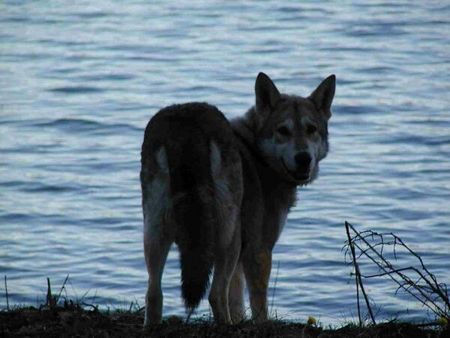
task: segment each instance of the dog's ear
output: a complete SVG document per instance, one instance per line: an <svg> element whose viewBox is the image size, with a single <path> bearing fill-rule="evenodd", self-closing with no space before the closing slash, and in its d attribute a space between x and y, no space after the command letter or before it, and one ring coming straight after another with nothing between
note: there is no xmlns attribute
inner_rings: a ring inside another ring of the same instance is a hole
<svg viewBox="0 0 450 338"><path fill-rule="evenodd" d="M260 72L256 79L255 85L256 105L256 110L258 114L266 116L271 111L269 110L273 109L280 98L280 94L278 90L270 78L264 73Z"/></svg>
<svg viewBox="0 0 450 338"><path fill-rule="evenodd" d="M317 110L321 111L325 114L328 119L331 117L331 104L333 100L335 92L336 78L334 74L328 77L324 80L321 83L313 92L309 97L314 103L317 109Z"/></svg>

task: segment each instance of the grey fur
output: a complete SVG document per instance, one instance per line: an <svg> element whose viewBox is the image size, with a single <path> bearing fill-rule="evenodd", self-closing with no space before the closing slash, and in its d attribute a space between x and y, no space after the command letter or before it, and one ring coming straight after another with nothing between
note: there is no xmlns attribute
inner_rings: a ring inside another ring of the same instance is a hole
<svg viewBox="0 0 450 338"><path fill-rule="evenodd" d="M318 175L320 161L326 156L328 149L328 121L335 89L335 79L333 75L324 80L308 98L291 95L281 94L268 76L260 72L255 83L256 103L244 116L228 122L216 108L205 104L191 104L167 107L149 122L143 144L141 177L145 226L145 254L150 277L146 305L145 325L160 321L162 313L162 297L160 280L168 248L173 241L182 241L180 247L191 248L189 231L199 235L198 223L202 223L202 233L212 228L200 248L208 256L213 255L214 275L209 299L216 321L225 323L238 322L244 318L244 279L248 287L253 320L262 321L267 320L267 290L271 267L272 250L281 232L288 212L295 202L297 187L311 183ZM163 182L171 182L173 193L174 177L178 183L177 194L183 194L189 183L173 176L176 171L189 163L187 168L201 174L190 188L195 190L201 205L196 206L212 217L206 223L197 218L178 218L179 222L174 222L173 209L174 195L167 196L170 201L164 204L168 212L157 212L157 216L149 217L147 213L155 208L156 202L151 200L151 196L160 196L165 190ZM165 174L164 157L161 148L166 149L169 175ZM164 190L152 192L155 187ZM190 271L190 276L195 276L195 272ZM194 268L186 265L185 270Z"/></svg>

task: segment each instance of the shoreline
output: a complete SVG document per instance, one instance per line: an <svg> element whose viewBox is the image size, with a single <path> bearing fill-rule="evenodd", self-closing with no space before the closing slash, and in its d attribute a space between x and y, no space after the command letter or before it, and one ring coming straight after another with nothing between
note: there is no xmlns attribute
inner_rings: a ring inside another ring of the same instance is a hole
<svg viewBox="0 0 450 338"><path fill-rule="evenodd" d="M326 328L312 324L275 320L259 324L247 321L234 325L218 325L208 320L200 320L187 323L182 318L173 316L165 318L161 324L151 326L144 330L142 326L143 320L143 311L100 311L95 307L91 309L86 309L70 301L62 306L47 307L42 305L41 309L31 307L24 307L0 311L0 337L7 337L62 337L145 337L302 337L306 338L345 337L420 337L439 338L450 337L450 327L432 323L423 325L394 321L359 327L355 324L349 324L334 328L330 327Z"/></svg>

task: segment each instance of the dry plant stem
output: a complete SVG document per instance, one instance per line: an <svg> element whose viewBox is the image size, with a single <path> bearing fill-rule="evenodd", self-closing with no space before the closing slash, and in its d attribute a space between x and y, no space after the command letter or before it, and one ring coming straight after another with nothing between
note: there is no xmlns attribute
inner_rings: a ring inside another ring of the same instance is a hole
<svg viewBox="0 0 450 338"><path fill-rule="evenodd" d="M62 292L64 289L67 282L69 278L69 274L68 273L63 283L57 298L56 301L57 304L61 296Z"/></svg>
<svg viewBox="0 0 450 338"><path fill-rule="evenodd" d="M359 287L358 277L357 276L355 264L356 264L356 260L354 246L351 240L348 227L347 222L345 223L346 229L346 231L349 243L348 245L350 246L352 255L352 261L355 268L355 284L356 288L357 306L357 310L358 314L359 324L360 328L362 326L362 322L360 306Z"/></svg>
<svg viewBox="0 0 450 338"><path fill-rule="evenodd" d="M404 290L437 315L449 318L448 312L450 308L449 300L445 284L439 284L434 276L426 267L420 256L411 249L397 236L392 233L386 234L377 233L369 230L359 233L350 223L346 222L347 234L349 238L349 245L352 250L356 247L360 252L358 257L365 256L379 267L382 272L378 274L370 275L360 275L360 277L369 278L387 276L399 286L397 290L404 289ZM395 259L396 257L396 246L400 246L406 249L412 255L418 259L423 271L411 266L406 268L402 268L396 269L383 255L383 251L384 245L392 245ZM403 272L413 271L420 277L415 281ZM368 240L369 237L373 239L379 237L380 243L371 244ZM444 304L444 308L441 308L437 302L439 298ZM394 239L390 241L385 241L385 236L389 236ZM350 229L354 232L354 237L350 238L349 231ZM365 247L358 244L359 240ZM375 248L380 246L380 252ZM353 259L355 260L354 252L352 251ZM426 285L419 285L422 281ZM411 289L415 290L418 294L414 293ZM400 277L399 281L396 277Z"/></svg>
<svg viewBox="0 0 450 338"><path fill-rule="evenodd" d="M419 270L417 268L411 267L400 269L394 269L392 265L382 256L382 250L380 255L374 250L374 246L371 246L364 238L364 243L369 246L369 247L373 252L377 253L377 255L382 261L389 268L391 272L395 272L401 277L405 280L405 285L408 284L408 288L415 284L418 288L418 291L426 298L431 301L425 293L421 291L421 287L418 283L422 280L428 285L431 291L437 294L441 298L449 309L450 305L448 302L448 298L441 289L434 275L430 273L424 264L422 258L411 249L397 236L392 233L387 234L394 238L394 241L389 243L397 244L402 246L411 254L418 259L421 265L422 269L426 272L426 276ZM415 283L407 276L400 272L407 270L411 270L417 273L420 277ZM375 235L379 236L383 242L383 234L372 233L372 236ZM427 277L431 278L431 282Z"/></svg>
<svg viewBox="0 0 450 338"><path fill-rule="evenodd" d="M430 281L420 273L417 269L413 268L425 281L429 286L433 292L434 292L442 299L444 303L450 311L450 303L449 298L447 292L444 292L437 281L436 277L431 273L429 271L426 267L421 257L406 245L401 239L396 236L392 234L397 241L404 247L408 250L409 254L410 253L418 259L420 263L422 268L430 278L431 278L432 282Z"/></svg>
<svg viewBox="0 0 450 338"><path fill-rule="evenodd" d="M382 275L387 275L391 279L397 284L399 285L399 288L402 288L425 306L435 313L436 313L435 309L433 309L430 305L426 303L426 301L430 301L430 299L423 300L418 296L411 292L408 288L409 287L405 287L406 284L411 285L415 284L413 283L415 282L410 281L408 277L400 273L397 274L406 281L403 283L399 281L392 275L394 270L392 267L389 271L377 262L372 256L367 253L365 253L366 258L367 257L378 266L383 271ZM355 247L359 249L359 250L363 250L362 249L358 244L354 243ZM373 276L378 278L378 275ZM424 296L426 299L426 295L421 295ZM419 292L422 294L421 290Z"/></svg>
<svg viewBox="0 0 450 338"><path fill-rule="evenodd" d="M280 262L278 261L276 273L274 284L272 296L270 309L269 313L272 314L274 303L275 296L277 284L279 269Z"/></svg>
<svg viewBox="0 0 450 338"><path fill-rule="evenodd" d="M359 299L359 295L358 284L361 289L361 293L362 292L372 321L375 326L377 324L376 323L370 304L366 293L364 288L360 272L358 264L356 260L355 248L351 239L349 228L349 223L345 221L346 230L351 251L353 260L353 263L355 271L355 279L357 290L357 301L358 309L359 325L361 326L362 325L362 321L360 311Z"/></svg>
<svg viewBox="0 0 450 338"><path fill-rule="evenodd" d="M9 305L9 297L7 285L7 277L5 274L4 278L5 290L6 302L8 312L10 310Z"/></svg>
<svg viewBox="0 0 450 338"><path fill-rule="evenodd" d="M395 270L391 264L384 257L378 253L370 243L363 237L356 235L355 239L359 238L366 245L370 248L363 251L363 248L358 245L354 239L353 244L367 257L373 262L383 271L382 275L388 275L395 283L399 285L399 288L403 288L405 290L424 305L434 312L435 312L433 308L429 306L426 302L416 295L409 290L405 285L413 285L413 282L406 275L399 273L398 274L405 282L403 283L399 281L391 274ZM371 251L383 262L384 266L377 261L373 256L367 252ZM356 234L358 233L349 223L349 225ZM425 298L427 296L422 294Z"/></svg>
<svg viewBox="0 0 450 338"><path fill-rule="evenodd" d="M47 306L51 308L52 308L53 303L52 299L52 295L51 288L50 278L47 277Z"/></svg>
<svg viewBox="0 0 450 338"><path fill-rule="evenodd" d="M378 252L374 248L365 238L359 237L379 259L385 266L381 265L375 258L368 254L367 248L364 253L369 259L379 266L379 268L384 272L380 275L387 275L403 289L436 314L438 315L447 317L446 313L437 307L433 299L424 291L420 285L419 285L406 275L401 272L402 269L395 269L389 261L388 261ZM402 270L411 270L415 272L420 276L419 281L424 280L430 287L432 291L437 293L439 295L444 293L441 292L436 292L436 288L434 286L426 277L426 276L417 269L413 267L409 267ZM421 298L409 290L409 288L414 287L424 299ZM392 274L396 274L405 282L398 281ZM364 250L356 243L354 243L359 250ZM357 233L355 229L349 224L353 231ZM391 234L396 240L400 239L392 234ZM399 243L404 246L404 243L400 240ZM434 308L427 303L428 302L434 305ZM413 255L417 258L417 253ZM380 233L375 235L381 235Z"/></svg>

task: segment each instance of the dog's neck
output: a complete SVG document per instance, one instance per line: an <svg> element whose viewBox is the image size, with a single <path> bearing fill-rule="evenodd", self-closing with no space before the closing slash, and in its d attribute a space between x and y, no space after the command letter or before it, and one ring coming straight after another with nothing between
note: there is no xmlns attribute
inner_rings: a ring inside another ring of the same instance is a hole
<svg viewBox="0 0 450 338"><path fill-rule="evenodd" d="M290 209L295 204L296 198L296 191L297 185L287 179L274 170L267 162L261 154L258 148L256 134L252 131L255 130L251 120L248 120L248 115L231 121L231 125L240 148L243 153L243 161L252 161L246 165L253 167L259 178L258 182L251 182L255 184L262 190L261 192L264 202L264 212L263 232L269 246L273 248L279 236L284 225L286 216Z"/></svg>
<svg viewBox="0 0 450 338"><path fill-rule="evenodd" d="M255 128L254 123L250 117L252 109L247 112L246 115L236 118L230 121L231 126L234 132L241 140L245 142L245 144L256 148L256 136L254 132Z"/></svg>

